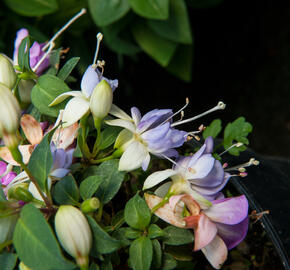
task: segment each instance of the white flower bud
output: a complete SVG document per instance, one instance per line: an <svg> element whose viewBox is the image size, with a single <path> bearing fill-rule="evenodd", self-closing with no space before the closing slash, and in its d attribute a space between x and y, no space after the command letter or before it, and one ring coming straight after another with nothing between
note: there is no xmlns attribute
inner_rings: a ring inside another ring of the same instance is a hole
<svg viewBox="0 0 290 270"><path fill-rule="evenodd" d="M19 126L20 116L20 107L17 100L13 95L9 88L3 84L1 82L0 84L0 134L10 134L15 133Z"/></svg>
<svg viewBox="0 0 290 270"><path fill-rule="evenodd" d="M111 87L107 81L103 80L94 88L94 89L90 99L90 109L94 117L98 119L103 119L109 112L110 111L113 99L113 92Z"/></svg>
<svg viewBox="0 0 290 270"><path fill-rule="evenodd" d="M12 89L15 84L17 77L17 76L12 63L9 59L8 57L3 54L0 54L0 83L2 83L8 87L10 89Z"/></svg>
<svg viewBox="0 0 290 270"><path fill-rule="evenodd" d="M79 265L83 265L88 263L88 255L90 251L92 244L92 233L86 218L80 210L72 206L68 205L61 205L58 210L55 217L55 228L57 236L60 242L63 247L72 257L76 258L76 260Z"/></svg>

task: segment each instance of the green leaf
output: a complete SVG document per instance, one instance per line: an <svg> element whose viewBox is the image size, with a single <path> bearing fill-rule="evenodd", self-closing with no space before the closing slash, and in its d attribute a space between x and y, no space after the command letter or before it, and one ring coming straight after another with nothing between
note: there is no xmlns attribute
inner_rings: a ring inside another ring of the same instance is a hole
<svg viewBox="0 0 290 270"><path fill-rule="evenodd" d="M101 253L102 254L107 254L119 249L119 248L121 244L117 239L115 239L108 234L97 224L93 218L87 215L88 221L92 230L94 238L93 242L93 246L97 252Z"/></svg>
<svg viewBox="0 0 290 270"><path fill-rule="evenodd" d="M64 81L64 80L68 79L67 78L75 67L79 61L80 59L80 57L74 57L70 59L69 59L61 69L58 74L57 77Z"/></svg>
<svg viewBox="0 0 290 270"><path fill-rule="evenodd" d="M38 183L40 187L43 191L47 192L47 178L51 169L53 164L53 160L52 155L50 148L49 139L50 134L48 133L36 147L32 153L28 164L28 168L35 178Z"/></svg>
<svg viewBox="0 0 290 270"><path fill-rule="evenodd" d="M13 242L20 260L28 267L34 269L41 269L45 270L58 269L74 269L76 266L72 263L68 261L62 256L60 248L51 228L39 210L31 204L26 204L23 208L15 229L13 237Z"/></svg>
<svg viewBox="0 0 290 270"><path fill-rule="evenodd" d="M252 131L252 125L248 122L246 122L244 117L239 117L233 122L228 124L225 129L224 132L224 138L223 145L225 149L229 148L230 147L236 142L240 142L247 145L249 144L249 142L247 138L248 134ZM234 147L229 150L229 153L233 155L238 156L240 152L246 150L246 148L244 145L240 147Z"/></svg>
<svg viewBox="0 0 290 270"><path fill-rule="evenodd" d="M164 20L168 18L169 12L169 0L145 0L147 1L141 0L129 0L129 2L132 8L137 14L146 18L153 19L159 19Z"/></svg>
<svg viewBox="0 0 290 270"><path fill-rule="evenodd" d="M116 195L120 188L124 178L125 172L122 172L118 171L119 161L117 160L111 160L104 162L99 166L97 168L96 174L103 180L96 192L96 195L103 204L105 204L112 200L112 198Z"/></svg>
<svg viewBox="0 0 290 270"><path fill-rule="evenodd" d="M101 139L99 149L102 150L112 145L115 141L118 135L122 129L122 128L115 126L108 126L102 131L101 135Z"/></svg>
<svg viewBox="0 0 290 270"><path fill-rule="evenodd" d="M181 245L191 243L193 242L194 238L193 234L187 229L178 228L173 226L169 226L164 229L165 235L163 243L167 244L168 245Z"/></svg>
<svg viewBox="0 0 290 270"><path fill-rule="evenodd" d="M213 136L211 137L216 138L218 134L219 134L222 129L222 121L220 119L216 119L212 121L210 125L206 127L207 128L203 131L203 135L202 133L204 139L205 139L210 136Z"/></svg>
<svg viewBox="0 0 290 270"><path fill-rule="evenodd" d="M1 270L13 270L16 264L17 259L17 255L13 253L2 253L4 254L0 254L0 260Z"/></svg>
<svg viewBox="0 0 290 270"><path fill-rule="evenodd" d="M116 215L112 217L111 224L114 229L114 230L119 228L125 223L124 214L124 210L120 210L122 211L119 211Z"/></svg>
<svg viewBox="0 0 290 270"><path fill-rule="evenodd" d="M92 197L95 192L96 192L103 180L99 175L92 175L94 176L90 176L81 182L80 189L80 193L83 200L85 200Z"/></svg>
<svg viewBox="0 0 290 270"><path fill-rule="evenodd" d="M37 17L49 14L54 12L58 9L58 5L57 0L24 0L26 1L20 0L5 0L6 5L14 11L24 16L33 16Z"/></svg>
<svg viewBox="0 0 290 270"><path fill-rule="evenodd" d="M110 24L118 20L122 17L129 11L130 7L130 6L127 0L105 0L107 1L99 0L90 0L88 1L89 5L89 9L93 19L97 26L105 26Z"/></svg>
<svg viewBox="0 0 290 270"><path fill-rule="evenodd" d="M154 269L159 269L161 267L162 261L162 251L161 246L158 240L157 239L153 239L155 240L152 240L153 250L153 257L152 264L154 267Z"/></svg>
<svg viewBox="0 0 290 270"><path fill-rule="evenodd" d="M176 269L177 265L177 263L175 259L170 254L166 253L163 254L162 263L162 268L160 269L165 270L171 270Z"/></svg>
<svg viewBox="0 0 290 270"><path fill-rule="evenodd" d="M17 56L18 64L19 66L22 71L31 71L29 58L30 50L26 48L30 48L30 37L28 36L21 41L18 51L18 58Z"/></svg>
<svg viewBox="0 0 290 270"><path fill-rule="evenodd" d="M184 81L188 82L191 81L192 75L192 71L193 51L193 46L185 45L178 45L177 49L176 49L175 53L166 69L175 76L179 78Z"/></svg>
<svg viewBox="0 0 290 270"><path fill-rule="evenodd" d="M184 246L179 246L177 249L176 246L166 246L166 252L173 256L174 258L175 259L179 261L192 261L192 253L191 249L188 248L188 245L182 245Z"/></svg>
<svg viewBox="0 0 290 270"><path fill-rule="evenodd" d="M188 0L188 4L194 8L207 8L214 7L222 3L225 0Z"/></svg>
<svg viewBox="0 0 290 270"><path fill-rule="evenodd" d="M167 66L172 58L177 47L177 44L171 41L167 40L160 36L155 33L147 27L145 23L140 21L134 24L132 28L132 32L135 39L139 46L151 57L162 66L165 67Z"/></svg>
<svg viewBox="0 0 290 270"><path fill-rule="evenodd" d="M134 270L149 270L150 268L151 263L153 255L153 251L152 244L151 240L147 237L143 236L139 238L135 240L134 240L129 249L129 252L130 264L133 269Z"/></svg>
<svg viewBox="0 0 290 270"><path fill-rule="evenodd" d="M170 0L170 15L168 19L164 21L162 20L149 20L148 23L149 26L155 33L164 38L176 42L186 44L192 44L192 39L190 23L187 11L187 8L184 0Z"/></svg>
<svg viewBox="0 0 290 270"><path fill-rule="evenodd" d="M32 102L37 109L43 114L55 117L59 116L58 115L60 110L64 108L66 102L64 101L59 104L55 106L49 107L48 106L56 97L63 93L70 91L70 88L59 78L52 75L46 74L38 78L38 83L33 87L31 95Z"/></svg>
<svg viewBox="0 0 290 270"><path fill-rule="evenodd" d="M3 190L2 186L0 186L0 203L2 201L6 201L7 200Z"/></svg>
<svg viewBox="0 0 290 270"><path fill-rule="evenodd" d="M126 223L131 227L135 229L145 230L150 223L151 217L151 212L146 203L144 199L142 198L137 194L127 202L125 208L125 215L124 215Z"/></svg>
<svg viewBox="0 0 290 270"><path fill-rule="evenodd" d="M121 228L117 229L117 230L113 232L112 236L118 240L120 241L122 247L125 247L130 245L131 243L131 241L126 238L125 235L126 228Z"/></svg>
<svg viewBox="0 0 290 270"><path fill-rule="evenodd" d="M61 52L62 48L58 48L60 49L53 50L51 53L49 58L50 62L50 67L46 72L46 74L55 75L57 74L59 68Z"/></svg>
<svg viewBox="0 0 290 270"><path fill-rule="evenodd" d="M142 236L142 232L131 228L129 226L128 228L124 228L126 229L125 232L125 237L129 239L135 239Z"/></svg>
<svg viewBox="0 0 290 270"><path fill-rule="evenodd" d="M155 238L164 236L165 233L163 231L160 227L155 224L151 224L149 227L148 232L148 236L150 239L154 239Z"/></svg>
<svg viewBox="0 0 290 270"><path fill-rule="evenodd" d="M56 202L60 205L79 205L79 192L77 184L73 176L72 175L68 175L64 177L64 178L57 182L58 183L54 186L53 193L53 197Z"/></svg>
<svg viewBox="0 0 290 270"><path fill-rule="evenodd" d="M89 270L99 270L100 269L98 265L94 263L92 263L89 268Z"/></svg>

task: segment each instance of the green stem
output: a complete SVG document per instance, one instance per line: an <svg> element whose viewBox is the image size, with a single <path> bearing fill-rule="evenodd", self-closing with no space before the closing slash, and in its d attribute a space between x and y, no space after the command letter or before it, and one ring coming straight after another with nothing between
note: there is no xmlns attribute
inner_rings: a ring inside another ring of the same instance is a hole
<svg viewBox="0 0 290 270"><path fill-rule="evenodd" d="M102 119L98 119L94 117L94 123L95 127L97 130L97 137L93 148L93 152L92 156L94 157L98 154L99 150L98 148L100 143L101 137L101 129Z"/></svg>
<svg viewBox="0 0 290 270"><path fill-rule="evenodd" d="M100 204L96 218L97 222L100 222L102 217L103 211L103 205L101 201Z"/></svg>
<svg viewBox="0 0 290 270"><path fill-rule="evenodd" d="M82 141L81 150L85 157L89 159L93 156L92 155L87 144L86 139L86 131L87 119L88 115L86 115L80 120L80 124L82 131Z"/></svg>
<svg viewBox="0 0 290 270"><path fill-rule="evenodd" d="M175 194L173 192L169 190L161 202L156 205L151 209L151 213L153 213L163 206L168 203L171 196Z"/></svg>
<svg viewBox="0 0 290 270"><path fill-rule="evenodd" d="M96 160L92 159L90 161L91 164L98 164L103 162L106 161L113 159L118 158L122 155L122 151L121 151L118 149L109 156L102 158Z"/></svg>
<svg viewBox="0 0 290 270"><path fill-rule="evenodd" d="M6 247L12 244L13 242L13 240L10 240L5 242L1 244L0 245L0 251L1 251Z"/></svg>

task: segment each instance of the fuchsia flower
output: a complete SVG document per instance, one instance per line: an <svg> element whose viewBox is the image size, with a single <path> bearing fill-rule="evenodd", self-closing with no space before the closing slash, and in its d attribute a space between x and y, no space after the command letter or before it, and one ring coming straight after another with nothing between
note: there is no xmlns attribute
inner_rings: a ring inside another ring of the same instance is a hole
<svg viewBox="0 0 290 270"><path fill-rule="evenodd" d="M46 45L45 43L41 43L41 44L35 41L31 47L29 53L30 51L30 65L32 70L44 55L45 53L46 52L41 49ZM23 39L29 35L29 33L27 29L23 28L18 31L16 36L14 48L13 61L15 65L18 65L18 53L19 47ZM41 75L46 68L50 66L49 56L47 56L37 69L36 72L37 75Z"/></svg>
<svg viewBox="0 0 290 270"><path fill-rule="evenodd" d="M156 215L167 222L181 228L190 228L194 229L195 238L194 243L194 251L201 250L213 267L219 270L227 257L228 249L231 249L239 244L243 240L247 233L248 225L248 201L244 195L237 197L220 199L212 201L212 206L207 209L201 209L200 205L195 201L193 197L187 194L183 194L181 195L173 196L169 199L169 203L155 211ZM162 198L153 195L145 194L146 201L150 209L162 201ZM189 212L188 216L183 216L185 204Z"/></svg>

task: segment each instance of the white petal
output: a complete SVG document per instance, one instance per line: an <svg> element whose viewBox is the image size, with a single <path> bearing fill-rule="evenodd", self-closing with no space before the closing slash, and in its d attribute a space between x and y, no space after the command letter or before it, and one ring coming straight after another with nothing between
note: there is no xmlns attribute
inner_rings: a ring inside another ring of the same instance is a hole
<svg viewBox="0 0 290 270"><path fill-rule="evenodd" d="M64 122L63 127L67 127L75 123L76 122L84 115L89 111L89 102L83 98L75 97L68 102L65 108L62 121Z"/></svg>
<svg viewBox="0 0 290 270"><path fill-rule="evenodd" d="M143 161L146 157L148 153L148 152L145 146L141 143L137 141L133 141L128 147L121 157L119 165L119 170L122 171L131 171L136 169L140 167Z"/></svg>
<svg viewBox="0 0 290 270"><path fill-rule="evenodd" d="M126 120L133 121L131 117L126 113L118 107L116 105L112 104L111 109L109 113L110 114L118 118Z"/></svg>
<svg viewBox="0 0 290 270"><path fill-rule="evenodd" d="M197 179L206 177L212 169L214 165L215 160L212 156L211 154L205 154L199 158L195 163L194 165L189 168L192 170L188 170L186 174L186 179Z"/></svg>
<svg viewBox="0 0 290 270"><path fill-rule="evenodd" d="M109 120L105 121L106 124L114 126L118 126L123 127L129 130L134 133L136 129L135 125L130 121L121 119L115 119L113 120Z"/></svg>
<svg viewBox="0 0 290 270"><path fill-rule="evenodd" d="M123 129L119 134L117 138L116 139L114 146L114 148L121 148L121 146L123 150L125 150L129 144L128 144L130 140L131 140L133 136L132 132L126 129Z"/></svg>
<svg viewBox="0 0 290 270"><path fill-rule="evenodd" d="M77 97L83 97L83 93L82 95L81 91L68 91L70 92L66 92L60 95L53 100L49 105L49 106L53 106L58 104L62 102L64 100L70 96Z"/></svg>
<svg viewBox="0 0 290 270"><path fill-rule="evenodd" d="M168 178L172 176L177 174L178 172L175 171L171 169L166 169L168 170L159 171L154 173L147 177L147 178L144 183L143 187L143 191L145 189L148 189L162 182Z"/></svg>

